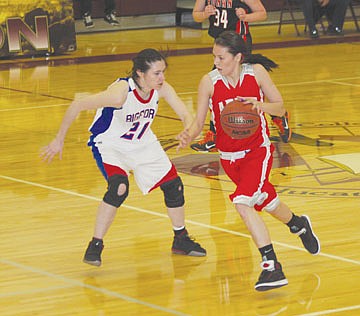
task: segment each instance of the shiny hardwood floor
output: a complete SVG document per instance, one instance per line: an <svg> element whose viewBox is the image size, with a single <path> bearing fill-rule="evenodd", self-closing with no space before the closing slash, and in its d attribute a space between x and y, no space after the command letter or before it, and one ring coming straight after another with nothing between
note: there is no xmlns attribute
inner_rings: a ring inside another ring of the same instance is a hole
<svg viewBox="0 0 360 316"><path fill-rule="evenodd" d="M217 154L200 154L188 149L176 153L174 137L181 129L181 124L166 104L161 102L154 130L181 174L185 186L187 228L208 251L208 256L203 259L171 255L172 232L165 210L161 191L157 190L144 197L131 179L129 196L106 237L102 268L97 268L81 263L83 253L91 236L97 207L106 187L86 144L93 112L83 112L72 126L67 137L63 158L48 165L40 162L39 151L54 135L70 100L103 89L117 77L125 74L131 67L130 55L145 47L168 48L171 52L167 77L192 112L196 110L197 85L201 76L211 68L212 56L204 51L212 45L205 31L179 28L127 31L78 36L78 51L71 55L47 59L0 61L0 121L1 125L0 188L2 202L0 206L1 269L0 306L1 315L95 315L308 315L359 315L360 231L359 207L360 203L360 77L359 44L357 40L348 41L323 38L334 43L309 42L306 37L296 38L291 27L286 25L281 36L276 35L276 26L262 26L253 28L253 36L257 43L274 43L273 47L255 50L279 62L280 67L271 74L285 100L294 134L291 143L281 143L273 126L271 131L276 149L272 179L281 197L296 213L309 215L322 244L322 252L317 256L311 256L302 248L300 240L289 234L288 229L265 214L263 216L270 230L277 253L289 282L288 286L265 293L257 293L253 287L260 272L260 257L245 227L227 197L234 188L219 167ZM345 37L360 36L350 32ZM287 41L283 48L275 45ZM123 58L108 58L128 54Z"/></svg>

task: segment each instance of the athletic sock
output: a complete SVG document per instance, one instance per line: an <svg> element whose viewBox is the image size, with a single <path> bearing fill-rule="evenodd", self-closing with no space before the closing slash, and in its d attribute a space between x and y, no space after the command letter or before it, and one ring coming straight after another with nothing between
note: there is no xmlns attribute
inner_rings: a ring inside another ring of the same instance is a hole
<svg viewBox="0 0 360 316"><path fill-rule="evenodd" d="M296 233L301 230L304 226L304 222L302 218L296 215L294 213L290 221L286 224L290 229L290 230L292 233Z"/></svg>
<svg viewBox="0 0 360 316"><path fill-rule="evenodd" d="M99 241L102 245L103 241L104 240L97 238L93 237L92 240L92 242L95 242L97 244Z"/></svg>
<svg viewBox="0 0 360 316"><path fill-rule="evenodd" d="M277 262L277 258L272 244L270 244L263 247L259 248L259 251L262 257L262 260L264 261L271 260L275 260L273 261Z"/></svg>
<svg viewBox="0 0 360 316"><path fill-rule="evenodd" d="M186 231L186 230L185 226L181 226L183 227L173 227L173 229L175 236L180 235L185 231Z"/></svg>

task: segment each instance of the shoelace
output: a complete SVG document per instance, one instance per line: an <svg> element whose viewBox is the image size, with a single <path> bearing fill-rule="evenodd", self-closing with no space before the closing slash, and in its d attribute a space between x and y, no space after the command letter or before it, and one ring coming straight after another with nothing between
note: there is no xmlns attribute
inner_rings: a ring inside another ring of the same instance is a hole
<svg viewBox="0 0 360 316"><path fill-rule="evenodd" d="M307 231L305 227L303 228L297 232L295 234L299 236L306 233Z"/></svg>
<svg viewBox="0 0 360 316"><path fill-rule="evenodd" d="M183 239L187 241L191 241L198 245L200 245L194 241L196 240L195 237L189 235L181 236L182 235L178 236L179 239Z"/></svg>

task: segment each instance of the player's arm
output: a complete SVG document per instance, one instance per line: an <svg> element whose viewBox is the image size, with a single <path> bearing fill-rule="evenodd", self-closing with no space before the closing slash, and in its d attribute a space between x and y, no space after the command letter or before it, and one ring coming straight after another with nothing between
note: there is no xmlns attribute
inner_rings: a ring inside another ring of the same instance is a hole
<svg viewBox="0 0 360 316"><path fill-rule="evenodd" d="M267 102L261 102L256 100L250 99L245 98L248 102L253 104L255 108L271 115L279 116L283 116L285 114L285 110L282 97L279 91L272 80L267 70L263 66L259 64L255 64L253 67L256 80L261 89L266 97Z"/></svg>
<svg viewBox="0 0 360 316"><path fill-rule="evenodd" d="M169 105L170 105L177 115L181 120L185 128L189 127L191 123L193 118L189 111L184 103L177 94L175 90L170 84L165 81L164 81L163 85L159 91L158 92L160 97L164 98Z"/></svg>
<svg viewBox="0 0 360 316"><path fill-rule="evenodd" d="M318 2L319 2L321 7L327 6L329 4L329 0L318 0Z"/></svg>
<svg viewBox="0 0 360 316"><path fill-rule="evenodd" d="M126 99L128 86L126 81L120 81L111 85L107 90L73 101L68 108L64 116L56 137L46 146L41 149L41 156L44 161L51 162L55 155L59 153L60 160L62 157L62 151L66 134L69 128L80 112L84 110L90 110L105 107L121 107Z"/></svg>
<svg viewBox="0 0 360 316"><path fill-rule="evenodd" d="M205 122L208 110L209 103L209 99L210 99L213 92L213 86L209 75L205 75L201 80L199 85L198 92L198 103L197 112L195 118L192 123L188 129L184 129L177 137L180 143L178 148L184 148L190 144L192 140L198 136L202 130Z"/></svg>
<svg viewBox="0 0 360 316"><path fill-rule="evenodd" d="M192 14L194 21L201 23L202 22L209 18L210 15L214 15L216 12L216 10L214 6L212 5L206 5L206 0L196 0L192 13Z"/></svg>
<svg viewBox="0 0 360 316"><path fill-rule="evenodd" d="M244 9L240 8L236 8L236 13L238 17L241 21L248 22L256 22L263 21L267 19L267 13L265 8L260 0L242 0L245 4L249 6L252 12L250 13L246 13Z"/></svg>

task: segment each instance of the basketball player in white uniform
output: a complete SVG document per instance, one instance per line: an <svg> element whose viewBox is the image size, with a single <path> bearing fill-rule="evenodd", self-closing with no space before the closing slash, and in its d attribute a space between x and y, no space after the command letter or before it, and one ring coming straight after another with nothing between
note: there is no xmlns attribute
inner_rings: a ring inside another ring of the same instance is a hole
<svg viewBox="0 0 360 316"><path fill-rule="evenodd" d="M57 135L53 141L42 149L43 160L50 162L57 153L61 156L66 132L81 110L97 109L93 123L90 128L91 135L88 143L91 147L96 161L108 183L108 188L99 207L93 237L89 244L84 257L84 262L96 266L101 266L101 253L103 249L103 239L115 217L117 210L127 197L129 190L128 172L133 171L135 180L141 191L145 194L158 187L163 191L165 202L174 231L174 239L172 247L172 253L194 256L206 256L206 250L190 238L185 227L184 214L184 202L183 185L174 165L170 161L151 129L151 125L155 117L158 107L159 98L164 98L173 109L182 121L185 128L191 124L192 118L184 104L178 96L172 86L165 81L164 72L167 65L165 58L161 53L153 49L144 49L133 60L133 68L130 78L120 78L112 84L104 91L72 102L65 115Z"/></svg>

